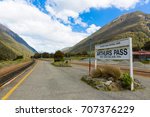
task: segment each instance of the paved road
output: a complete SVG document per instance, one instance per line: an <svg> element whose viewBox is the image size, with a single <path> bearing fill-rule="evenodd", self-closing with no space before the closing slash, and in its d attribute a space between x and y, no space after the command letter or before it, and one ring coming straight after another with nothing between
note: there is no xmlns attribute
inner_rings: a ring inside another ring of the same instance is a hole
<svg viewBox="0 0 150 117"><path fill-rule="evenodd" d="M52 66L49 62L44 61L40 61L36 66L36 67L32 73L15 91L9 98L10 99L20 100L23 99L23 100L30 99L36 100L39 99L43 100L48 99L48 100L53 99L62 99L66 100L71 99L81 99L79 100L86 99L99 99L97 100L104 99L150 99L150 79L148 78L138 78L146 87L146 89L133 92L128 91L120 92L109 92L99 91L91 87L85 83L80 80L81 76L87 74L88 70L86 67L75 65L72 66L74 67L64 68L56 67Z"/></svg>

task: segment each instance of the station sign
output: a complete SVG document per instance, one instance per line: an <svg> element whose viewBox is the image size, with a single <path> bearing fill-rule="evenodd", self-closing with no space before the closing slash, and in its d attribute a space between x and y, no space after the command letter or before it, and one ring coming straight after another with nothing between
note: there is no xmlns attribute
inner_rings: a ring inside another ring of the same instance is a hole
<svg viewBox="0 0 150 117"><path fill-rule="evenodd" d="M96 45L95 46L95 70L97 67L97 60L102 60L106 59L105 60L109 59L114 60L125 60L125 59L130 61L130 76L132 79L131 90L134 90L133 81L134 81L133 76L133 61L132 46L132 38L129 37L129 38L118 40L102 44Z"/></svg>
<svg viewBox="0 0 150 117"><path fill-rule="evenodd" d="M96 55L95 53L96 59L130 59L130 55L129 42L130 44L129 39L124 39L126 40L119 40L103 44L97 45L95 47Z"/></svg>

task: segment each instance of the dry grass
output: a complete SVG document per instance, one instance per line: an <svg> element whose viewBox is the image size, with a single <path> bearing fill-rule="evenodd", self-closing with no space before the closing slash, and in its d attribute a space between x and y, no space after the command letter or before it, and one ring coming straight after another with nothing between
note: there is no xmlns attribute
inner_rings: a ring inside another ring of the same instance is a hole
<svg viewBox="0 0 150 117"><path fill-rule="evenodd" d="M102 71L103 69L102 73L106 75L108 75L114 78L118 78L116 79L120 78L121 74L121 71L119 67L110 65L104 65L106 66L102 66Z"/></svg>
<svg viewBox="0 0 150 117"><path fill-rule="evenodd" d="M92 77L94 78L98 78L103 76L104 77L112 77L116 80L120 78L121 74L121 72L120 68L115 66L109 65L104 65L102 66L98 66L97 69L92 71Z"/></svg>
<svg viewBox="0 0 150 117"><path fill-rule="evenodd" d="M98 78L102 76L102 70L98 67L97 69L92 71L92 75L91 73L92 78Z"/></svg>

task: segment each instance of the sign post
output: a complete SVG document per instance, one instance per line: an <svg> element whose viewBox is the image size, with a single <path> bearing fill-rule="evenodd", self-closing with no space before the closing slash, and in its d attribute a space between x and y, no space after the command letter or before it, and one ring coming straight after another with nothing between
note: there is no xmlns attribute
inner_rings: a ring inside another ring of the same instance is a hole
<svg viewBox="0 0 150 117"><path fill-rule="evenodd" d="M90 48L89 53L89 76L91 76L91 40L90 38L89 45L90 47L89 50Z"/></svg>
<svg viewBox="0 0 150 117"><path fill-rule="evenodd" d="M132 79L131 87L131 91L135 90L134 89L134 85L133 72L133 60L132 47L132 38L129 38L129 44L130 48L129 46L130 50L130 76Z"/></svg>
<svg viewBox="0 0 150 117"><path fill-rule="evenodd" d="M95 50L95 69L97 69L97 64L96 53L96 48Z"/></svg>
<svg viewBox="0 0 150 117"><path fill-rule="evenodd" d="M95 46L95 70L97 67L97 60L100 59L119 60L130 60L130 77L132 78L131 89L132 90L134 90L134 85L133 80L134 82L133 75L133 61L132 46L132 38L126 38L128 39L123 39L110 42L102 44L96 45Z"/></svg>

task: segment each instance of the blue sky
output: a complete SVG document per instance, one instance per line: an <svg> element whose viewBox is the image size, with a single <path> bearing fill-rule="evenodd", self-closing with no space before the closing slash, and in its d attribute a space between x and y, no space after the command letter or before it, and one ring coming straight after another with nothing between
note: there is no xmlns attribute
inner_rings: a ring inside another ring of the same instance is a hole
<svg viewBox="0 0 150 117"><path fill-rule="evenodd" d="M105 8L99 9L91 8L89 12L83 13L80 14L81 19L82 17L83 22L89 23L87 24L89 25L94 24L101 27L107 24L119 16L123 15L122 14L138 11L142 11L142 12L150 14L150 2L146 4L135 4L137 5L133 8L125 10L127 9L122 10L124 9L120 9L113 7L109 8ZM40 9L41 9L41 7L43 12L47 13L46 8L45 10L46 0L33 0L32 3L34 5ZM86 32L85 31L86 28L82 27L79 25L74 25L72 26L74 31L82 32Z"/></svg>
<svg viewBox="0 0 150 117"><path fill-rule="evenodd" d="M88 36L96 31L116 18L126 13L137 11L142 11L150 14L150 0L0 0L0 22L21 36L23 39L37 50L41 52L42 51L53 52L59 49L72 46Z"/></svg>

